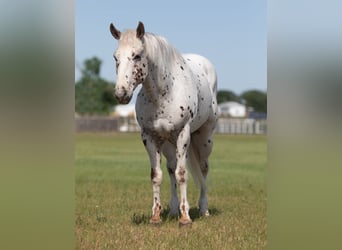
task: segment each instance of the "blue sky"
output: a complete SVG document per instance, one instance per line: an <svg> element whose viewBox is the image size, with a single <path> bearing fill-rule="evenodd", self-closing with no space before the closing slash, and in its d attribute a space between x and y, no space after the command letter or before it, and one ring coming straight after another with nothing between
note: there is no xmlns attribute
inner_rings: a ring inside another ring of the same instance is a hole
<svg viewBox="0 0 342 250"><path fill-rule="evenodd" d="M119 30L136 28L138 21L144 22L146 32L150 32L163 36L182 53L196 53L205 56L212 61L216 68L218 76L218 89L231 90L238 94L246 90L255 89L266 91L267 85L266 75L267 71L267 33L266 16L267 11L266 0L238 0L232 1L228 0L194 1L150 1L146 0L136 1L114 1L76 0L75 29L75 58L76 62L75 73L76 81L80 76L79 66L82 66L84 60L97 55L102 61L101 76L106 79L112 81L116 79L113 53L117 46L117 42L111 35L109 31L109 25L112 21Z"/></svg>

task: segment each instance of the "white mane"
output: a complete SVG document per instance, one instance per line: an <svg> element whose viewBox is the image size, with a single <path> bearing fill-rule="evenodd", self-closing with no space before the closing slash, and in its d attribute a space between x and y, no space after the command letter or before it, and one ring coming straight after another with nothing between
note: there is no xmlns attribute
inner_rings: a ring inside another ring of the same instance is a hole
<svg viewBox="0 0 342 250"><path fill-rule="evenodd" d="M177 63L175 62L179 62L184 61L182 57L174 47L168 43L166 39L160 36L155 35L151 33L145 33L144 37L145 47L146 54L150 62L154 63L156 66L160 67L160 69L172 68Z"/></svg>

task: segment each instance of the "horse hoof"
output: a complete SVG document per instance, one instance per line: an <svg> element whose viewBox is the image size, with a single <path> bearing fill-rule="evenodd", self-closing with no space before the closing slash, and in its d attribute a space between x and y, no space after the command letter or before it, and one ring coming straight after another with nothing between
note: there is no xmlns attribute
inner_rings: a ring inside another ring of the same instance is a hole
<svg viewBox="0 0 342 250"><path fill-rule="evenodd" d="M160 220L161 219L157 220L151 218L150 220L150 224L154 226L160 226L162 221Z"/></svg>
<svg viewBox="0 0 342 250"><path fill-rule="evenodd" d="M180 220L179 223L179 228L184 228L182 227L187 228L191 228L192 226L192 221L190 220Z"/></svg>
<svg viewBox="0 0 342 250"><path fill-rule="evenodd" d="M200 212L200 216L205 217L209 217L210 215L209 211L207 210L204 212Z"/></svg>

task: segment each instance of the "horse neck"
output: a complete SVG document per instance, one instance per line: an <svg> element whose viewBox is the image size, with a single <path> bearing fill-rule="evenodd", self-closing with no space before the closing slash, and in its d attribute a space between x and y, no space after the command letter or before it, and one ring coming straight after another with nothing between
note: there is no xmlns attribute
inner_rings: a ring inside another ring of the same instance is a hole
<svg viewBox="0 0 342 250"><path fill-rule="evenodd" d="M157 104L171 93L173 85L172 74L165 69L159 67L152 63L151 63L149 67L149 73L146 79L143 84L144 91L147 97L152 102L156 104Z"/></svg>
<svg viewBox="0 0 342 250"><path fill-rule="evenodd" d="M172 72L174 72L174 68L175 64L180 63L183 59L173 47L167 43L167 42L164 38L148 33L145 35L146 43L146 49L148 54L149 62L149 72L147 78L143 84L145 91L148 96L152 101L157 103L161 100L165 100L165 97L172 94L172 90L173 84L175 78L172 76Z"/></svg>

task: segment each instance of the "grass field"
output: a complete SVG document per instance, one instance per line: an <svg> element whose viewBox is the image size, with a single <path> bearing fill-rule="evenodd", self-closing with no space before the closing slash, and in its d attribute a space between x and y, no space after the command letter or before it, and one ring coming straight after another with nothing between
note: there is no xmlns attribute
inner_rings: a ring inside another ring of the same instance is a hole
<svg viewBox="0 0 342 250"><path fill-rule="evenodd" d="M177 219L169 218L167 214L170 195L169 179L165 166L165 159L163 159L163 181L161 189L161 201L164 209L162 226L156 227L148 224L151 213L152 199L152 186L150 180L150 168L148 157L138 134L83 134L76 134L75 164L76 168L76 184L75 188L76 198L75 225L76 249L264 249L266 245L266 185L265 181L266 155L266 136L245 136L215 135L213 152L210 159L210 170L208 178L208 190L209 209L212 215L206 219L198 216L197 203L199 192L190 177L188 188L188 196L191 209L190 214L193 220L192 228L179 228Z"/></svg>

